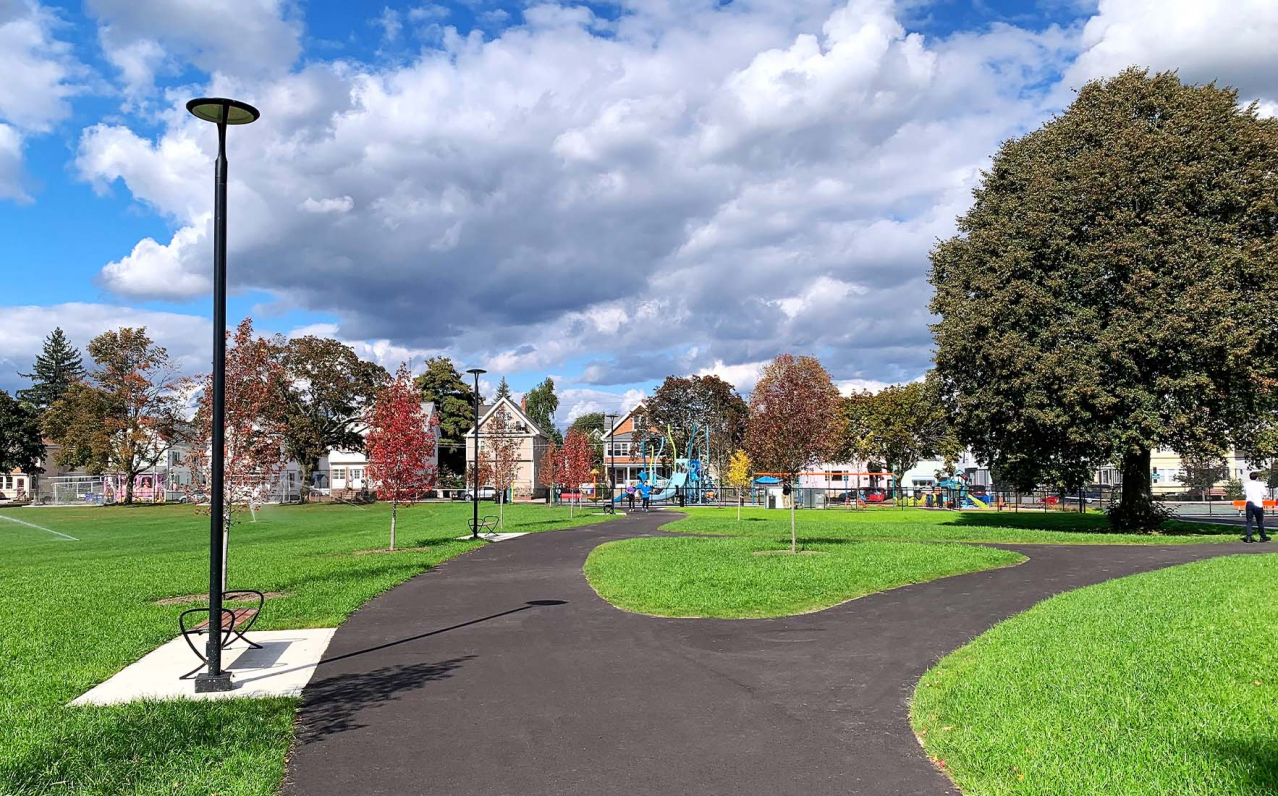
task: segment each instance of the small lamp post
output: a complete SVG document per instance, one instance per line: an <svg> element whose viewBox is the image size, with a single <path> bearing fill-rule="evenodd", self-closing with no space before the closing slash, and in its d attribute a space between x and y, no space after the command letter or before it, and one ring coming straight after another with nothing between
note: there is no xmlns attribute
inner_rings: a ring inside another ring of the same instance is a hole
<svg viewBox="0 0 1278 796"><path fill-rule="evenodd" d="M255 121L261 116L257 108L242 102L224 98L198 98L187 102L186 109L201 120L216 124L218 135L218 153L215 166L213 368L211 435L209 631L206 652L209 670L198 675L194 685L196 693L223 692L232 690L232 676L221 669L222 617L221 575L223 566L224 500L223 490L224 464L226 308L226 188L227 180L226 129L228 125L245 125Z"/></svg>
<svg viewBox="0 0 1278 796"><path fill-rule="evenodd" d="M486 370L476 368L466 371L473 376L474 384L474 397L475 419L474 462L473 466L474 480L472 497L473 509L472 538L478 539L478 531L479 523L478 518L480 482L480 456L479 439L480 407L479 376L485 374Z"/></svg>
<svg viewBox="0 0 1278 796"><path fill-rule="evenodd" d="M608 509L611 514L616 489L615 478L615 455L613 441L613 432L616 419L619 415L610 413L605 415L605 419L608 424L609 431L608 436L608 451L609 457L608 478L610 489L608 496Z"/></svg>

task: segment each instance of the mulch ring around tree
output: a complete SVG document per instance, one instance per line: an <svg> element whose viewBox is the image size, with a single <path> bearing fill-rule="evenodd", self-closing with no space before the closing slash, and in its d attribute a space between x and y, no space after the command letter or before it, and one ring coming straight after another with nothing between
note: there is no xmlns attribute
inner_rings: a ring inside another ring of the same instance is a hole
<svg viewBox="0 0 1278 796"><path fill-rule="evenodd" d="M412 552L426 552L432 549L430 546L421 546L419 547L403 547L392 550L385 548L369 549L365 550L355 551L354 555L359 556L371 554L405 553Z"/></svg>
<svg viewBox="0 0 1278 796"><path fill-rule="evenodd" d="M206 602L209 596L207 592L206 593L182 595L165 598L155 601L155 605L166 606ZM265 599L269 600L288 596L287 592L278 592L264 592ZM254 595L245 599L237 600L226 600L225 603L250 602L257 600Z"/></svg>

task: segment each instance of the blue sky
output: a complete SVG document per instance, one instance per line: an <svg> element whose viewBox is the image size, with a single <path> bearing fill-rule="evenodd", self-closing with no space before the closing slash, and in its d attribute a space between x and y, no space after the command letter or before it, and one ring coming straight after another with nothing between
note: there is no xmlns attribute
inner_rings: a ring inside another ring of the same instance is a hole
<svg viewBox="0 0 1278 796"><path fill-rule="evenodd" d="M626 0L620 3L422 2L375 4L248 0L195 4L158 0L89 0L82 4L0 0L0 71L15 78L0 90L0 236L6 242L0 308L6 343L0 351L0 388L12 389L50 328L61 324L78 344L114 325L145 323L191 372L207 368L212 132L180 110L186 97L229 93L260 106L263 121L231 133L231 321L250 313L266 331L335 335L388 366L441 353L505 376L517 391L553 374L564 396L563 416L627 406L668 373L719 373L748 391L762 363L779 352L818 353L845 389L917 378L929 364L927 250L952 231L985 162L1001 140L1032 128L1069 100L1070 88L1130 65L1180 69L1185 79L1227 81L1271 113L1278 95L1278 11L1267 2L924 0Z"/></svg>

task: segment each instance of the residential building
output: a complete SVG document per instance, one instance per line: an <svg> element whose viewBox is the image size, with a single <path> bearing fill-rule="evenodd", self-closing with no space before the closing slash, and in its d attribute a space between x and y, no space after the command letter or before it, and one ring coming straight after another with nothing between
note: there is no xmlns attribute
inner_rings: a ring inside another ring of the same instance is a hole
<svg viewBox="0 0 1278 796"><path fill-rule="evenodd" d="M512 498L540 498L546 496L548 488L541 483L541 460L551 440L548 434L537 426L527 415L521 405L516 403L507 396L489 404L481 405L478 424L479 431L478 442L480 451L486 451L492 438L490 419L500 409L505 409L510 419L510 428L506 435L518 440L518 462L515 479L512 485ZM466 462L468 470L474 467L476 456L476 441L475 426L466 431Z"/></svg>
<svg viewBox="0 0 1278 796"><path fill-rule="evenodd" d="M619 487L638 484L640 471L646 469L656 451L649 449L641 451L641 445L635 441L635 431L646 427L651 431L656 431L649 424L644 406L640 404L625 413L611 428L611 433L597 435L602 447L605 472L611 472L612 478ZM657 462L655 470L658 478L667 478L671 474L668 463ZM648 459L647 463L641 453L645 453Z"/></svg>

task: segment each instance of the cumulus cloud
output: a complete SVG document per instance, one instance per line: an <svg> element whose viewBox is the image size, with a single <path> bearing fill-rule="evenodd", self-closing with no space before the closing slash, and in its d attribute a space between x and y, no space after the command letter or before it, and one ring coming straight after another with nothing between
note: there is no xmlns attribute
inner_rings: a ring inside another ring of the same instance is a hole
<svg viewBox="0 0 1278 796"><path fill-rule="evenodd" d="M74 345L83 351L90 339L106 331L123 327L146 327L153 340L167 349L180 371L190 374L209 371L211 359L212 325L207 318L178 313L145 310L127 306L92 303L67 303L48 306L0 306L0 327L5 328L5 346L0 355L0 389L10 390L28 386L27 380L17 375L21 372L29 372L36 355L41 351L44 339L55 327L61 327ZM86 367L93 368L85 353Z"/></svg>
<svg viewBox="0 0 1278 796"><path fill-rule="evenodd" d="M291 306L333 314L343 340L381 340L407 351L446 351L498 373L561 370L566 362L586 360L579 384L584 408L598 386L633 385L676 373L722 371L747 390L757 364L783 351L818 352L839 380L909 380L929 361L927 252L935 238L950 235L982 167L999 141L1037 123L1050 109L1050 85L1078 44L1070 31L1005 26L933 39L908 30L888 0L669 3L628 1L618 19L605 21L580 4L530 6L519 24L491 37L444 28L440 45L403 64L314 63L287 73L295 48L261 74L215 73L204 91L242 97L263 109L263 119L230 135L232 285L271 292ZM174 238L120 254L103 272L102 283L120 296L173 298L199 293L207 243L195 233L212 208L207 184L216 137L174 104L154 137L115 123L92 126L81 138L75 166L100 191L118 183L173 224ZM135 40L162 34L115 0L92 0L94 10ZM261 35L296 43L296 28L263 0ZM441 15L409 12L408 20L424 23ZM196 61L216 69L212 56L195 53Z"/></svg>
<svg viewBox="0 0 1278 796"><path fill-rule="evenodd" d="M292 66L300 54L301 21L288 15L292 4L282 0L210 0L174 3L169 0L88 0L87 9L99 22L99 40L108 61L118 68L126 93L134 96L151 92L157 73L164 71L180 72L183 63L191 63L206 72L242 77L261 77L281 74Z"/></svg>
<svg viewBox="0 0 1278 796"><path fill-rule="evenodd" d="M1178 71L1183 79L1199 82L1217 81L1237 87L1244 100L1259 99L1278 100L1278 50L1272 45L1278 37L1278 5L1269 0L1100 0L1096 14L1087 21L1082 36L1082 52L1066 74L1066 84L1076 88L1087 79L1111 75L1130 65Z"/></svg>
<svg viewBox="0 0 1278 796"><path fill-rule="evenodd" d="M55 36L55 30L63 26L54 13L33 0L0 0L0 97L0 198L25 202L31 199L26 187L22 159L24 139L34 134L45 133L70 114L69 98L83 90L80 80L85 76L85 68L72 54L70 45Z"/></svg>

